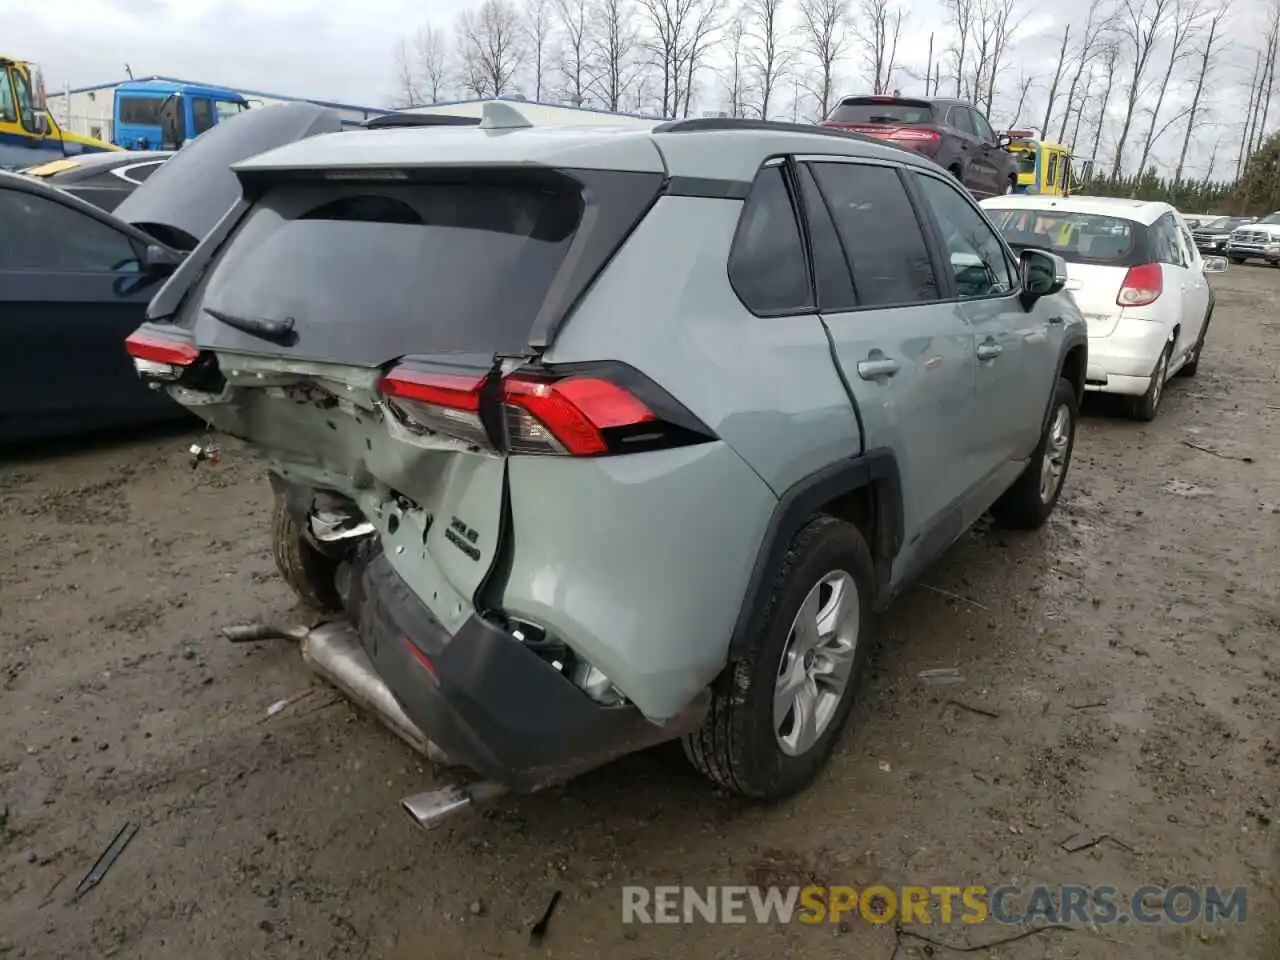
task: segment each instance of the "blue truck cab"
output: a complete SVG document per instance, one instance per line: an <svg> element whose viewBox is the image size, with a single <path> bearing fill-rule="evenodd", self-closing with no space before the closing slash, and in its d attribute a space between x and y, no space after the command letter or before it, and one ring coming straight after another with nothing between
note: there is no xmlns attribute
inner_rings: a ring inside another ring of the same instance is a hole
<svg viewBox="0 0 1280 960"><path fill-rule="evenodd" d="M115 94L111 142L120 147L131 150L174 149L220 122L249 108L249 103L243 96L227 89L161 81L129 81L118 87Z"/></svg>

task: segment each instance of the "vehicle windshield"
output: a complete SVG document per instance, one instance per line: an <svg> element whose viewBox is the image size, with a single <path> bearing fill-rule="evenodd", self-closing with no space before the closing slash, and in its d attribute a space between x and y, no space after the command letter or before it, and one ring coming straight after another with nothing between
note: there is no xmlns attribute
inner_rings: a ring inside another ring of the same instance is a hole
<svg viewBox="0 0 1280 960"><path fill-rule="evenodd" d="M217 120L217 122L222 122L248 109L248 105L245 103L219 100L214 102Z"/></svg>
<svg viewBox="0 0 1280 960"><path fill-rule="evenodd" d="M1246 222L1244 218L1232 217L1219 217L1200 224L1199 230L1228 231Z"/></svg>
<svg viewBox="0 0 1280 960"><path fill-rule="evenodd" d="M878 97L848 98L835 107L828 119L839 123L862 124L890 123L897 124L927 124L933 122L932 109L928 102Z"/></svg>
<svg viewBox="0 0 1280 960"><path fill-rule="evenodd" d="M1276 212L1256 222L1263 224L1280 224L1280 212Z"/></svg>
<svg viewBox="0 0 1280 960"><path fill-rule="evenodd" d="M1039 247L1062 256L1066 261L1118 266L1131 265L1141 253L1142 227L1137 222L1109 216L1062 211L1020 208L990 211L996 224L1012 247Z"/></svg>

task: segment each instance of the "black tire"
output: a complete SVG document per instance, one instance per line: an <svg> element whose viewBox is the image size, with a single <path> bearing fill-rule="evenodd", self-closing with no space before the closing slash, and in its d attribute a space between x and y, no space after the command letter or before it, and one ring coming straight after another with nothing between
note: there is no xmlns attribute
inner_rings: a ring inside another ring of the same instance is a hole
<svg viewBox="0 0 1280 960"><path fill-rule="evenodd" d="M1196 376L1203 347L1212 317L1212 308L1209 309L1191 356L1178 372L1177 376L1191 378Z"/></svg>
<svg viewBox="0 0 1280 960"><path fill-rule="evenodd" d="M1167 369L1172 349L1172 342L1166 344L1152 372L1151 384L1146 392L1141 396L1132 398L1130 405L1130 415L1135 419L1145 422L1152 422L1158 413L1168 379Z"/></svg>
<svg viewBox="0 0 1280 960"><path fill-rule="evenodd" d="M1232 264L1239 265L1245 263L1246 258L1242 257L1237 257L1233 256L1228 258Z"/></svg>
<svg viewBox="0 0 1280 960"><path fill-rule="evenodd" d="M683 738L684 751L693 765L713 782L731 791L758 800L775 800L794 794L809 784L829 760L852 709L870 639L868 628L875 580L871 554L862 536L852 524L819 515L797 532L772 580L771 593L765 613L754 627L747 651L740 659L730 662L713 687L711 708L700 730ZM784 752L779 743L774 720L774 694L794 618L811 590L828 575L840 570L849 573L858 591L859 625L848 681L825 729L807 751L794 756Z"/></svg>
<svg viewBox="0 0 1280 960"><path fill-rule="evenodd" d="M335 612L341 609L341 601L335 584L336 562L320 552L305 539L283 501L277 497L273 508L272 521L272 549L278 572L295 594L301 603L315 610L323 612Z"/></svg>
<svg viewBox="0 0 1280 960"><path fill-rule="evenodd" d="M1059 378L1056 385L1052 405L1039 442L1027 466L1018 478L992 506L990 512L997 523L1006 528L1028 530L1037 529L1046 522L1056 506L1069 469L1079 413L1079 401L1073 385L1064 378ZM1050 496L1042 497L1041 484L1047 464L1046 455L1060 410L1065 408L1067 420L1065 449L1056 457L1062 464Z"/></svg>

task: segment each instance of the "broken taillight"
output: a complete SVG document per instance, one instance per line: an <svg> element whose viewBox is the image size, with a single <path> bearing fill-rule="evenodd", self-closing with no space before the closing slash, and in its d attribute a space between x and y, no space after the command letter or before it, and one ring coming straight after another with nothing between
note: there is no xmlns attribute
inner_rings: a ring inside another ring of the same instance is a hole
<svg viewBox="0 0 1280 960"><path fill-rule="evenodd" d="M136 372L145 379L176 380L199 358L198 348L186 341L161 336L138 330L125 339L126 350L133 360Z"/></svg>
<svg viewBox="0 0 1280 960"><path fill-rule="evenodd" d="M661 416L631 390L602 375L550 375L516 372L503 379L494 393L495 413L500 414L501 449L510 454L589 456L676 445L710 438L710 431L698 424L677 423ZM382 392L400 421L418 432L437 432L480 446L492 446L481 414L487 376L429 372L403 366L394 368L380 382ZM693 421L692 416L683 411L680 420Z"/></svg>

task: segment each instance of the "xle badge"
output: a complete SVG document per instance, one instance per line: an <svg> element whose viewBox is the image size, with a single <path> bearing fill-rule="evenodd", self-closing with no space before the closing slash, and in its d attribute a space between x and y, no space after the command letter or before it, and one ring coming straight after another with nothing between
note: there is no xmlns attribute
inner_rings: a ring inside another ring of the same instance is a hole
<svg viewBox="0 0 1280 960"><path fill-rule="evenodd" d="M445 532L446 538L474 561L479 561L481 554L480 550L475 545L479 535L478 531L468 525L457 517L453 515Z"/></svg>

